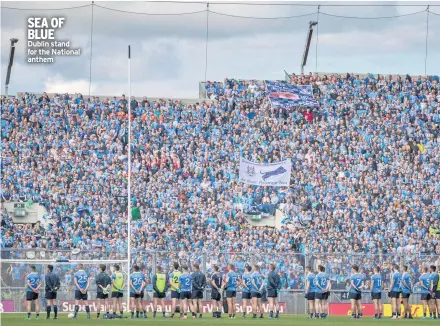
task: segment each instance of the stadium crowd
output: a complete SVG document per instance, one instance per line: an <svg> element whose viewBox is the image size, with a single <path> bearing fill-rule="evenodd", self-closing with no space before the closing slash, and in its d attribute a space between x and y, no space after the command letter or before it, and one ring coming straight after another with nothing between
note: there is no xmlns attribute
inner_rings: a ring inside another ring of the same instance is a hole
<svg viewBox="0 0 440 326"><path fill-rule="evenodd" d="M130 99L132 110L132 187L133 205L140 208L141 218L133 222L134 260L149 269L154 259L144 251L153 250L171 251L181 258L198 259L207 252L210 259L244 265L249 255L256 255L265 266L275 260L285 279L286 288L304 287L304 260L300 254L310 254L317 265L321 263L332 271L333 281L344 286L352 263L356 262L369 274L377 263L386 266L403 258L417 276L423 264L418 261L439 263L440 247L440 84L437 77L391 77L368 75L323 76L311 75L291 76L293 84L312 84L320 108L312 110L307 108L285 109L272 107L262 82L226 79L222 82L207 82L206 89L209 100L194 104L184 104L177 100L139 101L133 98L85 98L81 95L60 94L50 98L45 93L39 98L26 93L20 98L2 99L2 179L1 196L3 201L28 200L44 205L49 214L35 226L14 224L6 211L2 211L1 247L10 248L78 249L89 252L122 257L127 250L126 204L127 186L127 106ZM240 184L238 180L238 165L240 156L256 162L275 162L289 157L293 162L290 188L265 188ZM281 229L249 226L245 214L253 208L270 214L279 208L286 216ZM164 265L171 263L173 256L162 259Z"/></svg>

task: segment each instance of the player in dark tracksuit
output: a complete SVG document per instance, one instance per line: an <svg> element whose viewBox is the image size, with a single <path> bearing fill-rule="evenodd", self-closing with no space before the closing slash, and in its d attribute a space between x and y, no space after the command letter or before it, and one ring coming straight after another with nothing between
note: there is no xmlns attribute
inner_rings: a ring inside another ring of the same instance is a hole
<svg viewBox="0 0 440 326"><path fill-rule="evenodd" d="M101 309L101 305L103 305L105 309L107 315L109 315L109 312L110 306L108 303L108 294L107 287L112 284L112 280L110 277L105 271L106 271L106 265L100 265L100 272L96 277L95 281L97 286L97 293L96 298L98 299L97 312L97 319L101 318L100 317ZM104 289L106 289L106 294L104 294Z"/></svg>
<svg viewBox="0 0 440 326"><path fill-rule="evenodd" d="M278 296L278 291L280 290L281 286L281 281L280 276L275 272L276 266L275 268L275 264L270 264L270 270L271 270L268 276L267 293L269 302L269 306L270 314L269 318L273 318L274 316L273 317L274 307L276 310L276 314L275 318L279 318L279 307L277 298Z"/></svg>
<svg viewBox="0 0 440 326"><path fill-rule="evenodd" d="M221 295L223 278L220 272L219 273L219 268L216 264L213 268L214 268L214 273L211 275L210 280L212 290L211 293L211 297L213 305L213 317L216 318L221 318L222 305L221 304Z"/></svg>
<svg viewBox="0 0 440 326"><path fill-rule="evenodd" d="M206 286L206 278L204 274L200 271L200 268L198 263L194 263L193 268L194 266L194 271L192 274L192 295L193 313L192 311L193 318L196 317L196 313L198 312L200 313L199 318L202 318L202 314L203 310L201 300L202 302L203 296L203 292Z"/></svg>
<svg viewBox="0 0 440 326"><path fill-rule="evenodd" d="M53 272L53 265L48 265L48 272L45 277L45 290L46 292L45 297L47 301L46 308L47 315L46 319L50 319L51 310L51 306L53 306L54 314L54 319L57 319L58 310L56 304L56 302L57 292L61 285L59 277L54 273Z"/></svg>

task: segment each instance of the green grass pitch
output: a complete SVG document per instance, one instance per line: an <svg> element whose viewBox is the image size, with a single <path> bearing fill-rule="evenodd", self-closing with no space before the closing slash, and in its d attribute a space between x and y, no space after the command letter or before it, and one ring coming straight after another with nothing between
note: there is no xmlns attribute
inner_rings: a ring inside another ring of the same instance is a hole
<svg viewBox="0 0 440 326"><path fill-rule="evenodd" d="M40 315L40 319L36 321L34 312L31 320L25 320L27 314L17 313L5 313L1 315L1 326L32 326L63 325L77 326L90 325L96 326L99 325L123 326L132 325L147 325L170 326L178 325L207 326L250 325L248 326L261 325L294 326L307 326L330 325L334 326L341 325L355 325L359 324L364 326L373 325L387 326L392 325L410 325L439 324L440 320L422 320L418 318L411 320L390 320L388 317L377 321L370 316L365 316L360 320L352 320L348 317L332 316L325 320L308 319L305 315L283 315L278 319L268 319L266 315L264 319L252 319L248 317L244 319L240 316L233 320L225 317L221 319L214 319L208 314L204 315L202 319L193 319L188 315L189 319L184 320L176 319L151 318L145 319L130 319L96 320L96 314L92 314L92 319L87 321L85 313L80 313L77 320L68 319L66 314L60 314L58 320L45 320L45 313Z"/></svg>

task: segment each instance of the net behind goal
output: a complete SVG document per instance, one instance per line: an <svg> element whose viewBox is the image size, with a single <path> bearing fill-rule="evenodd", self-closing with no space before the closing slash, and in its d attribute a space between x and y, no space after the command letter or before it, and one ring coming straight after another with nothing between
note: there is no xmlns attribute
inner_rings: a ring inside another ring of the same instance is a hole
<svg viewBox="0 0 440 326"><path fill-rule="evenodd" d="M46 305L45 294L45 275L48 271L47 266L50 264L54 266L54 272L59 276L61 283L61 287L57 293L57 303L59 312L73 312L74 308L74 296L75 288L73 280L74 273L78 270L78 265L82 264L85 270L90 277L90 286L88 290L88 303L92 312L97 312L98 302L96 298L96 277L100 271L99 269L102 264L106 267L106 272L111 275L116 264L120 266L120 270L124 275L125 280L128 280L127 271L127 260L98 260L94 261L88 260L72 260L65 262L46 260L27 259L23 260L17 259L8 259L2 261L1 284L1 303L0 312L26 312L26 278L31 270L31 266L35 266L37 272L40 276L42 283L39 293L40 310L44 311ZM124 310L126 310L126 298L123 299ZM80 305L80 311L84 311L84 307ZM101 311L105 311L105 307L101 307Z"/></svg>

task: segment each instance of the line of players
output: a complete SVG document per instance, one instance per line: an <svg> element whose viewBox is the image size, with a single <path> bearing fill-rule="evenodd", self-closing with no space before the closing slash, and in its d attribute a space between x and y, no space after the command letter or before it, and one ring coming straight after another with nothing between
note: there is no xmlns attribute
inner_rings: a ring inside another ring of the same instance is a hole
<svg viewBox="0 0 440 326"><path fill-rule="evenodd" d="M115 270L111 277L106 272L106 265L100 265L100 272L96 278L98 306L97 318L100 317L101 304L103 303L107 310L108 315L109 305L107 301L110 290L113 302L113 311L123 311L121 300L123 296L123 291L125 283L123 275L120 271L119 265L114 266ZM85 305L87 315L87 319L91 319L90 312L90 308L88 304L88 290L90 286L90 276L85 272L83 264L79 264L77 272L74 275L75 299L74 318L77 318L79 310L79 302L82 301ZM26 278L26 285L27 319L31 319L31 306L33 301L35 304L36 319L39 319L40 305L39 294L42 284L40 275L36 270L36 266L30 266L31 271ZM57 319L58 311L56 303L57 293L61 284L59 277L53 271L53 265L48 265L48 270L45 276L45 284L46 314L46 319L50 319L52 307L54 312L54 319Z"/></svg>
<svg viewBox="0 0 440 326"><path fill-rule="evenodd" d="M243 318L246 317L247 306L252 305L253 319L259 314L263 319L263 311L261 301L263 290L266 288L270 311L269 318L279 318L279 306L277 298L281 285L280 277L275 271L275 264L270 265L270 272L266 277L261 274L259 266L246 265L245 272L241 275L235 272L235 267L231 263L228 267L228 272L224 275L220 274L218 266L213 266L214 271L208 281L212 288L211 295L213 306L213 318L221 318L222 305L222 296L226 296L229 318L236 318L236 302L237 290L241 288L242 292ZM157 308L160 306L165 318L165 306L164 301L167 291L171 290L172 306L172 319L179 307L181 318L186 319L188 310L195 319L199 312L199 318L202 318L202 302L204 289L207 285L207 281L198 264L193 264L194 273L189 273L188 266L182 266L180 271L178 263L173 263L174 271L167 275L159 265L157 271L152 280L153 290L153 318L156 318ZM123 317L122 301L125 281L118 265L113 266L115 270L111 277L106 272L106 265L100 265L100 272L96 277L97 295L98 302L97 309L97 318L100 318L102 304L106 310L106 316L110 316L108 300L110 289L113 302L111 317ZM129 278L131 318L143 318L147 318L147 313L142 303L148 279L140 271L139 266L135 265ZM75 305L73 318L77 318L80 301L85 305L87 319L91 318L88 300L88 293L91 279L80 263L73 279L75 288ZM26 279L27 320L31 318L31 302L35 303L36 316L38 320L40 307L38 298L41 284L40 276L36 271L35 266L31 266L31 272ZM45 297L47 301L47 315L46 319L50 319L51 306L54 310L54 319L57 319L57 308L56 304L57 292L60 287L59 277L53 273L53 266L48 264L48 271L45 277ZM120 315L115 314L119 311Z"/></svg>
<svg viewBox="0 0 440 326"><path fill-rule="evenodd" d="M207 285L207 281L198 264L193 264L194 273L189 273L188 266L182 266L180 271L178 263L173 263L174 270L167 276L159 266L159 271L153 279L153 317L155 317L157 309L160 305L165 318L164 298L169 289L172 301L171 318L175 316L178 306L180 311L180 318L186 319L188 310L192 314L192 318L197 318L197 313L202 319L202 307L203 291ZM257 314L261 314L259 318L263 318L263 311L261 301L263 290L265 286L264 277L260 272L260 267L247 265L243 275L236 273L233 265L228 265L228 272L223 276L219 271L219 267L214 265L214 271L210 276L208 281L211 286L211 298L213 305L213 318L221 318L222 304L222 295L226 296L229 318L234 319L236 315L236 302L237 290L241 288L243 295L243 318L246 317L247 306L252 305L253 318L257 318ZM143 292L147 284L145 277L141 272L135 272L130 276L131 298L131 313L133 318L136 310L136 317L142 316L142 304ZM268 318L279 318L279 306L277 298L281 282L279 275L275 271L275 265L271 264L271 271L267 277L267 292L270 313Z"/></svg>
<svg viewBox="0 0 440 326"><path fill-rule="evenodd" d="M397 319L401 318L401 303L404 307L404 319L413 319L409 302L409 298L414 291L414 286L419 286L421 294L421 301L423 309L423 319L427 319L427 310L429 307L430 319L435 319L440 318L440 271L436 272L437 268L433 265L423 268L423 272L416 284L413 284L412 276L410 275L408 266L403 266L403 271L401 274L399 265L393 265L393 271L390 278L390 283L388 289L388 295L391 300L392 312L391 319ZM369 289L365 284L366 276L359 272L359 266L353 264L351 273L349 295L352 313L351 318L362 319L362 307L361 302L363 290L370 290L371 296L374 305L375 319L381 319L383 314L382 292L386 290L379 266L374 268L374 273L371 277ZM323 266L318 266L319 273L313 274L310 267L306 267L306 281L305 296L308 301L309 313L309 318L327 318L328 310L328 305L327 301L330 291L331 286L329 277Z"/></svg>

